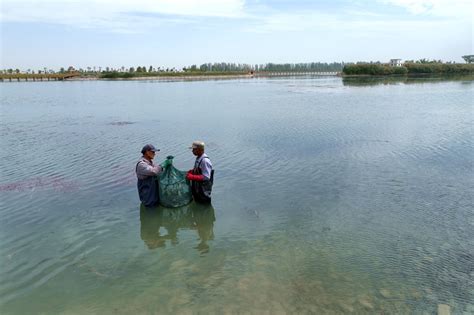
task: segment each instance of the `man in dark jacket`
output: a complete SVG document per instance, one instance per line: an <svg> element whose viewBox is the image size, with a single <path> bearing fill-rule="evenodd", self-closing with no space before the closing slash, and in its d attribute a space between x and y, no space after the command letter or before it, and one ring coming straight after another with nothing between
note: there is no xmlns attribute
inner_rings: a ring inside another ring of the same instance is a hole
<svg viewBox="0 0 474 315"><path fill-rule="evenodd" d="M194 141L191 147L193 153L196 157L195 164L193 169L188 171L186 178L191 181L191 189L193 198L196 202L207 203L211 203L211 196L213 181L213 177L214 173L211 162L209 158L204 152L205 144L201 141Z"/></svg>
<svg viewBox="0 0 474 315"><path fill-rule="evenodd" d="M168 160L167 160L160 165L155 165L153 162L155 155L159 150L149 143L141 149L142 156L136 165L137 185L139 197L143 205L147 207L157 206L159 202L158 177L163 171L163 169L167 166Z"/></svg>

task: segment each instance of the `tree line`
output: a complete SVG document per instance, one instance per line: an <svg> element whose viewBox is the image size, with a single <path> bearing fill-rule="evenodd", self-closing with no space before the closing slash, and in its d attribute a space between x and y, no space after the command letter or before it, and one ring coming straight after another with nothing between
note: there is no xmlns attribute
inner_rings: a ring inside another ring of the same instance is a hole
<svg viewBox="0 0 474 315"><path fill-rule="evenodd" d="M125 78L169 75L173 76L194 75L202 75L206 76L213 75L234 75L247 74L257 72L340 72L343 67L343 63L323 63L319 62L305 63L291 63L279 64L275 63L259 64L254 65L239 63L204 63L199 66L194 64L190 66L184 67L180 70L173 69L169 70L159 69L155 70L151 65L148 69L144 67L131 68L127 71L108 71L102 72L101 77L113 79L116 78Z"/></svg>
<svg viewBox="0 0 474 315"><path fill-rule="evenodd" d="M20 69L10 69L0 70L0 72L7 74L18 73L29 73L33 74L50 73L59 73L78 72L85 75L90 74L125 73L141 74L150 73L199 72L216 72L223 73L230 72L235 73L239 72L243 73L263 71L282 72L340 72L344 66L343 62L324 63L320 62L302 63L285 63L281 64L277 63L255 64L255 65L239 63L229 63L221 62L219 63L205 63L198 66L194 64L189 66L183 67L182 69L150 66L124 67L124 66L116 68L112 67L89 67L76 69L72 65L66 68L62 67L57 71L45 68L38 70L27 69L26 71L20 71Z"/></svg>
<svg viewBox="0 0 474 315"><path fill-rule="evenodd" d="M287 63L281 64L277 63L255 64L256 65L235 63L204 63L199 66L193 65L183 68L183 71L188 72L263 72L267 71L276 72L337 72L341 71L343 67L343 63L338 63L336 62L330 63L312 62L310 63Z"/></svg>
<svg viewBox="0 0 474 315"><path fill-rule="evenodd" d="M180 69L172 68L148 66L126 67L89 67L76 69L72 65L66 68L61 67L59 72L45 68L38 70L27 69L25 72L18 69L6 69L0 70L0 74L17 74L21 73L34 74L48 74L77 72L84 76L88 75L106 77L126 77L147 76L171 74L180 75L184 73L215 74L240 74L256 72L342 72L348 75L383 75L396 74L401 75L415 73L472 73L472 63L474 60L474 55L461 56L466 62L466 64L459 64L452 62L443 62L440 60L430 60L426 59L412 60L406 60L401 67L393 67L380 62L367 62L347 63L339 62L325 63L321 62L299 63L272 63L260 64L230 63L223 62L217 63L206 63L199 65L194 64Z"/></svg>

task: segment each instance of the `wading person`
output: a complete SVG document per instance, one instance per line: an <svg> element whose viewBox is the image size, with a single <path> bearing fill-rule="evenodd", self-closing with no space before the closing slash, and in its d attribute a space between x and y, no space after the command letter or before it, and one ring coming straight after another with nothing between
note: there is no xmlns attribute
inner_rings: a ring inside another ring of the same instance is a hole
<svg viewBox="0 0 474 315"><path fill-rule="evenodd" d="M205 145L204 142L198 141L194 141L191 147L193 154L197 157L193 169L188 171L186 178L191 181L191 189L193 198L196 202L205 203L211 203L211 194L213 182L213 178L214 172L212 168L212 164L208 156L204 152Z"/></svg>
<svg viewBox="0 0 474 315"><path fill-rule="evenodd" d="M149 143L141 149L142 156L136 165L137 185L139 197L143 205L147 207L157 206L159 202L159 187L158 176L170 162L167 160L160 165L155 165L153 162L155 155L159 150Z"/></svg>

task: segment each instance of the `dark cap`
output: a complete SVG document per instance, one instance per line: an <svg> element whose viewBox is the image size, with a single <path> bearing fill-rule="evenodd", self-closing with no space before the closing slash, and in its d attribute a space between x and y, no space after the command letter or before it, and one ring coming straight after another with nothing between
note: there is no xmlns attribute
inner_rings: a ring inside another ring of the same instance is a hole
<svg viewBox="0 0 474 315"><path fill-rule="evenodd" d="M146 145L142 148L141 153L143 154L147 151L151 151L156 152L161 150L155 148L152 144L148 144Z"/></svg>

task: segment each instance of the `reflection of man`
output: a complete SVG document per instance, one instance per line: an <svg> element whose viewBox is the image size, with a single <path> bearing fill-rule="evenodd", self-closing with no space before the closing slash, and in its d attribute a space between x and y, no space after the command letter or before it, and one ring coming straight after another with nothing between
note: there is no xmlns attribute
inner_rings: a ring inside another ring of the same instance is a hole
<svg viewBox="0 0 474 315"><path fill-rule="evenodd" d="M215 211L211 204L199 204L194 202L186 206L179 208L170 209L158 207L149 208L141 204L140 211L140 234L141 238L149 249L153 249L166 246L166 240L170 240L171 244L175 245L179 243L178 238L178 232L180 229L185 230L193 229L197 230L200 242L196 248L202 254L209 252L209 246L207 242L214 239L213 229L215 220ZM162 226L166 231L164 235L159 232Z"/></svg>
<svg viewBox="0 0 474 315"><path fill-rule="evenodd" d="M165 247L165 241L167 237L160 235L160 228L162 225L162 211L158 208L148 208L141 204L140 211L140 224L141 222L140 233L141 238L149 249L154 249L160 247Z"/></svg>
<svg viewBox="0 0 474 315"><path fill-rule="evenodd" d="M202 254L209 252L209 246L207 243L208 240L213 240L214 236L213 229L215 220L215 212L213 206L210 204L203 204L193 203L189 206L193 208L192 209L193 219L201 242L197 245L196 249Z"/></svg>

